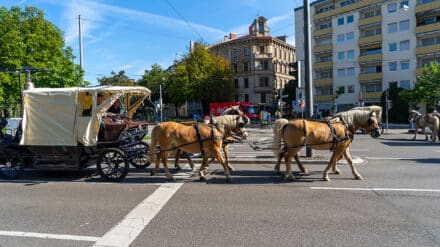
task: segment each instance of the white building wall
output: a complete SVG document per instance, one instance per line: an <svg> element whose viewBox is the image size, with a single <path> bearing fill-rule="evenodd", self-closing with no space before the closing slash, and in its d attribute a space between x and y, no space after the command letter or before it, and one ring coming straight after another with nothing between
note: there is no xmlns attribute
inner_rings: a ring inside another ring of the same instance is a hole
<svg viewBox="0 0 440 247"><path fill-rule="evenodd" d="M359 15L356 11L333 17L332 21L333 31L333 37L332 41L333 45L333 77L334 81L333 86L333 91L335 95L339 87L344 87L345 93L339 96L335 101L336 105L343 104L357 104L359 92L360 89L358 81L359 70L360 71L358 62L359 52L358 43L359 35L358 23ZM346 35L352 32L354 33L354 39L347 42ZM338 43L338 35L345 35L344 43ZM352 50L354 51L354 56L350 60L347 56L347 52ZM345 76L343 77L338 76L338 70L345 70ZM355 86L355 91L349 94L348 87L351 85ZM352 68L354 69L354 75L347 75L347 70ZM338 18L344 18L344 25L338 25ZM353 16L353 22L347 23L347 16ZM339 58L339 53L344 52L344 57L341 61Z"/></svg>
<svg viewBox="0 0 440 247"><path fill-rule="evenodd" d="M417 62L415 52L417 42L415 34L416 25L415 8L416 1L409 1L409 5L407 9L403 8L399 8L399 1L396 12L388 13L388 5L394 2L387 2L382 5L382 40L383 38L382 47L382 69L383 79L382 90L389 88L389 82L398 82L398 86L401 87L401 81L408 80L411 82L411 87L413 86L415 79ZM400 31L399 22L409 20L409 29L405 31ZM400 41L409 40L409 50L403 51L400 50ZM397 32L391 33L388 32L388 25L392 23L397 23ZM402 70L399 63L406 60L409 61L410 65L408 70ZM390 43L397 43L397 51L390 52L389 47ZM397 62L397 71L390 71L390 62Z"/></svg>

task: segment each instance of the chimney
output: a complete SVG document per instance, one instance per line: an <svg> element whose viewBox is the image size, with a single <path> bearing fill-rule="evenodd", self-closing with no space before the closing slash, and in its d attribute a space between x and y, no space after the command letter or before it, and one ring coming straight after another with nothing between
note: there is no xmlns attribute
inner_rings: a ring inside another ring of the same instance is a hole
<svg viewBox="0 0 440 247"><path fill-rule="evenodd" d="M237 34L235 33L230 33L229 36L230 39L235 39L237 36Z"/></svg>
<svg viewBox="0 0 440 247"><path fill-rule="evenodd" d="M281 36L276 37L276 38L285 42L286 42L287 36L285 35Z"/></svg>

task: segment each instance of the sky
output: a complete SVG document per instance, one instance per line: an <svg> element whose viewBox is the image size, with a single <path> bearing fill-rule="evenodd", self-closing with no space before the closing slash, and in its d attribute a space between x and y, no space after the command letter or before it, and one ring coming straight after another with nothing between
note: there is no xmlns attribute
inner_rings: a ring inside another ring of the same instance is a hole
<svg viewBox="0 0 440 247"><path fill-rule="evenodd" d="M294 46L294 8L302 6L303 0L222 0L218 1L210 0L0 0L1 6L9 8L13 6L19 6L23 8L27 5L37 7L45 13L45 18L63 31L66 45L72 47L76 56L75 63L80 64L79 33L78 19L80 14L82 21L81 30L83 54L83 68L85 72L85 80L97 85L97 78L110 77L112 71L118 72L124 70L130 78L137 80L154 64L158 64L165 69L172 65L175 60L181 59L183 55L188 53L190 41L201 41L207 44L212 44L223 40L224 36L230 33L247 34L249 25L259 16L263 16L268 19L268 25L272 36L278 36L287 35L287 42Z"/></svg>

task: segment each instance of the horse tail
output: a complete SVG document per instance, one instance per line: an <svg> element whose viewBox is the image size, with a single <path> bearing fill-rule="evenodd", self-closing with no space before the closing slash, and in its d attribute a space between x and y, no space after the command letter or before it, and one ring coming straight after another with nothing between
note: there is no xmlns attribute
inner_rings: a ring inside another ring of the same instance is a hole
<svg viewBox="0 0 440 247"><path fill-rule="evenodd" d="M276 120L273 128L274 137L273 146L273 150L275 158L279 158L278 157L281 151L281 143L283 136L282 137L282 132L284 127L288 122L288 120L283 118L279 118L281 119Z"/></svg>
<svg viewBox="0 0 440 247"><path fill-rule="evenodd" d="M160 125L158 125L154 127L151 132L151 142L149 150L150 163L151 162L153 163L156 157L157 141L159 137L159 133Z"/></svg>

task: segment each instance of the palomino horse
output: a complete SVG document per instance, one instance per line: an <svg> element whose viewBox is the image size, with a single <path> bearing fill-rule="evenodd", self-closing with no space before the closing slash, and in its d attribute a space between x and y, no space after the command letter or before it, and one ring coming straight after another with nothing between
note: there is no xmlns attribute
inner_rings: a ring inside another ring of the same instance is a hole
<svg viewBox="0 0 440 247"><path fill-rule="evenodd" d="M310 120L296 119L289 121L285 119L280 119L275 122L274 129L274 140L273 149L277 162L275 166L275 171L279 174L281 160L283 156L286 164L286 180L293 180L291 169L291 157L294 157L301 172L308 172L298 159L298 153L305 145L313 149L322 150L329 149L333 152L328 165L324 171L323 176L323 180L330 181L328 174L331 167L335 168L337 160L343 155L346 159L351 168L353 176L357 179L363 179L354 167L352 159L348 147L352 140L355 132L355 125L347 125L340 121L335 121L331 123L328 121L314 121ZM378 129L378 123L376 117L367 111L355 110L357 111L350 111L353 116L349 117L357 126L361 126L369 131L373 137L381 136ZM284 140L284 145L281 149L281 144Z"/></svg>
<svg viewBox="0 0 440 247"><path fill-rule="evenodd" d="M203 158L201 167L198 173L201 180L205 180L205 170L208 166L207 162L209 157L213 157L219 161L223 167L227 182L230 181L230 171L221 153L222 146L223 144L224 134L213 125L200 123L196 125L190 125L173 122L163 122L153 128L151 133L150 160L155 160L155 168L151 175L153 175L159 171L159 164L161 159L162 161L167 178L173 179L173 176L169 172L167 162L168 155L170 151L177 148L188 153L202 153ZM160 150L156 155L157 146L159 146Z"/></svg>
<svg viewBox="0 0 440 247"><path fill-rule="evenodd" d="M383 108L380 106L374 105L370 105L372 106L365 106L355 107L350 110L364 110L368 111L373 112L376 114L376 117L378 121L379 126L381 130L381 132L382 134L384 130L382 124L382 116Z"/></svg>
<svg viewBox="0 0 440 247"><path fill-rule="evenodd" d="M426 126L427 128L428 126L431 131L431 139L432 141L436 141L439 130L439 117L436 116L436 113L431 113L423 115L419 112L415 110L410 110L409 113L409 120L414 122L414 124L415 134L413 138L414 141L417 137L418 132L419 128L421 128L425 134L425 140L428 140L428 135L425 130Z"/></svg>
<svg viewBox="0 0 440 247"><path fill-rule="evenodd" d="M233 139L233 134L246 140L248 136L247 130L243 127L250 122L249 118L241 111L237 110L237 114L232 115L228 115L213 117L211 123L219 130L224 134L223 147L223 151L225 156L225 160L230 170L233 171L234 169L229 162L229 145ZM176 149L175 163L175 167L179 169L179 158L181 151L180 149ZM189 164L192 170L194 166L192 161L186 152L183 153ZM213 158L206 164L208 165L215 159ZM190 125L195 125L192 121L191 123L184 123ZM207 165L205 168L208 169Z"/></svg>

